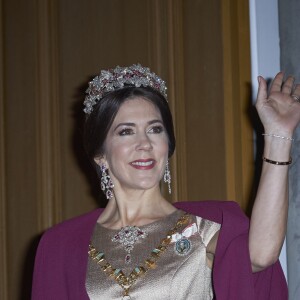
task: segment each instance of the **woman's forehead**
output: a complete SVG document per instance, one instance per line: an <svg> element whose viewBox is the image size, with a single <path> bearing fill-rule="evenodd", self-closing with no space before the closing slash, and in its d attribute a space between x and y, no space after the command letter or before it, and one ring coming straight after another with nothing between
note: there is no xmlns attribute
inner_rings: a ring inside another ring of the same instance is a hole
<svg viewBox="0 0 300 300"><path fill-rule="evenodd" d="M144 98L142 98L138 97L138 98L129 99L124 102L120 107L116 116L113 123L117 123L121 121L127 121L140 120L156 119L161 120L161 114L159 110L151 101Z"/></svg>

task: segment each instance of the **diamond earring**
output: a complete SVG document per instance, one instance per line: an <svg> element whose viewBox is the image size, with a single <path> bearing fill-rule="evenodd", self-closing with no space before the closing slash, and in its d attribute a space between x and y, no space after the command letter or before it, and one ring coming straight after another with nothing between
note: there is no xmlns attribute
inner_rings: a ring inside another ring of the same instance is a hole
<svg viewBox="0 0 300 300"><path fill-rule="evenodd" d="M100 166L101 174L101 189L105 194L105 195L108 200L114 197L113 193L112 189L114 186L114 185L109 175L108 170L108 169L105 164L101 164Z"/></svg>
<svg viewBox="0 0 300 300"><path fill-rule="evenodd" d="M164 182L166 182L168 185L168 191L170 195L171 193L171 175L169 167L169 159L166 164L165 172L164 174L164 178L163 176Z"/></svg>

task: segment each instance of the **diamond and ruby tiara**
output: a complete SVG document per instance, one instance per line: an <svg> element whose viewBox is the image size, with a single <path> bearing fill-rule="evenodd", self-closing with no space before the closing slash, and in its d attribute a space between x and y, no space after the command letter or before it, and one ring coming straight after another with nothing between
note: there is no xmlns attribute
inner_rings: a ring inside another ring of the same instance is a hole
<svg viewBox="0 0 300 300"><path fill-rule="evenodd" d="M156 90L162 94L167 99L167 88L165 82L154 73L151 72L149 68L143 67L139 64L138 64L127 67L122 67L118 66L114 69L106 70L102 70L99 76L97 76L89 83L89 87L86 91L87 95L84 102L85 107L84 110L85 113L90 114L93 110L93 106L103 97L105 93L113 91L124 87L125 84L132 85L136 87L150 87Z"/></svg>

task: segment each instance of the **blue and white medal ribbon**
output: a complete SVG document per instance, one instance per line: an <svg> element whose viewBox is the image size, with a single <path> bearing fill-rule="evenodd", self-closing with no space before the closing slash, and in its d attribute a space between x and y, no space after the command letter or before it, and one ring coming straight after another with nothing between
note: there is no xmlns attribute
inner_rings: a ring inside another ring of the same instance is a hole
<svg viewBox="0 0 300 300"><path fill-rule="evenodd" d="M171 236L171 243L175 243L174 249L177 254L182 255L186 255L191 249L191 242L188 238L192 236L199 231L198 230L196 223L192 223L187 227L180 233L176 233Z"/></svg>

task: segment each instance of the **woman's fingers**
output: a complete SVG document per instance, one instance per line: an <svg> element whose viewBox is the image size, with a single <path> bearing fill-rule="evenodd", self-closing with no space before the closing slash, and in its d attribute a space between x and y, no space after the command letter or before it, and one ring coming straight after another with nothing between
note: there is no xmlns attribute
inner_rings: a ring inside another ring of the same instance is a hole
<svg viewBox="0 0 300 300"><path fill-rule="evenodd" d="M271 82L270 93L275 92L281 92L282 85L283 81L283 73L281 72L279 72L275 77L272 83Z"/></svg>
<svg viewBox="0 0 300 300"><path fill-rule="evenodd" d="M259 84L257 98L257 104L263 104L263 100L264 102L267 98L267 84L265 80L262 76L258 76L258 80Z"/></svg>
<svg viewBox="0 0 300 300"><path fill-rule="evenodd" d="M291 94L291 93L293 89L294 84L294 80L295 80L293 76L289 76L285 81L282 86L282 92L286 94Z"/></svg>
<svg viewBox="0 0 300 300"><path fill-rule="evenodd" d="M297 84L295 87L295 88L291 96L292 96L293 99L299 102L300 102L300 84Z"/></svg>
<svg viewBox="0 0 300 300"><path fill-rule="evenodd" d="M292 100L300 103L300 84L294 85L294 80L295 80L293 76L289 76L284 82L283 79L283 72L279 72L275 77L270 87L270 91L268 92L267 84L264 78L258 75L258 81L259 83L257 99L257 105L263 105L271 99L279 102L294 99Z"/></svg>

